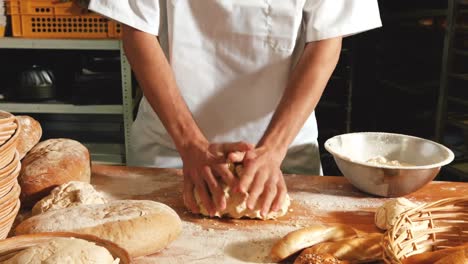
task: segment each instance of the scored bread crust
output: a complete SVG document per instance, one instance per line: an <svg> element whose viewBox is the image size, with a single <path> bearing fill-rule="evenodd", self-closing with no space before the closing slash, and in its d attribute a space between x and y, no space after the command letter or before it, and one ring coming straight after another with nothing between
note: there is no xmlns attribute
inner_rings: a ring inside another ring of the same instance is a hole
<svg viewBox="0 0 468 264"><path fill-rule="evenodd" d="M336 225L332 226L320 225L319 224L296 230L291 232L274 244L271 250L271 256L272 260L278 262L300 251L301 250L326 241L334 241L358 236L357 235L357 231L351 227L346 225Z"/></svg>
<svg viewBox="0 0 468 264"><path fill-rule="evenodd" d="M22 160L22 165L18 181L21 187L21 201L23 206L31 207L38 201L49 194L51 190L58 186L71 181L81 181L89 183L91 175L91 168L90 155L88 149L79 142L71 139L57 138L59 139L51 139L40 142L31 149Z"/></svg>
<svg viewBox="0 0 468 264"><path fill-rule="evenodd" d="M180 235L182 228L181 220L175 211L167 205L152 201L122 200L124 201L112 201L107 204L93 205L82 205L75 207L50 211L30 218L21 223L16 227L15 231L16 235L49 232L70 232L93 235L98 237L115 243L128 251L131 257L137 257L152 254L157 252L165 247Z"/></svg>

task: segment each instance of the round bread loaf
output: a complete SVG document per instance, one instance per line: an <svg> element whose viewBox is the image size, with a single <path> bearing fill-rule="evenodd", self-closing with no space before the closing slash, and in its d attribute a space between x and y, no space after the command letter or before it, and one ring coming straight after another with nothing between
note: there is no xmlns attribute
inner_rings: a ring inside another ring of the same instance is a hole
<svg viewBox="0 0 468 264"><path fill-rule="evenodd" d="M90 263L109 264L115 264L119 262L113 258L113 257L107 249L85 240L72 238L56 238L45 243L33 246L23 250L16 254L11 258L1 263L4 264L19 264L52 263L63 263L86 264Z"/></svg>
<svg viewBox="0 0 468 264"><path fill-rule="evenodd" d="M124 200L120 201L112 201L106 204L94 205L84 205L51 211L31 217L18 225L15 230L17 235L26 234L48 232L69 232L93 235L106 240L112 241L129 252L130 256L134 257L152 254L157 252L165 247L179 236L181 232L182 226L181 220L175 211L167 205L153 201L141 200Z"/></svg>
<svg viewBox="0 0 468 264"><path fill-rule="evenodd" d="M24 116L16 116L21 128L18 137L17 150L19 154L21 159L39 142L42 135L42 129L40 123L32 117L23 115Z"/></svg>
<svg viewBox="0 0 468 264"><path fill-rule="evenodd" d="M91 174L90 154L87 148L77 141L69 139L50 139L39 143L32 148L27 154L22 161L22 166L18 181L21 187L21 201L24 206L31 207L39 200L48 195L52 189L58 186L71 181L81 181L89 183Z"/></svg>

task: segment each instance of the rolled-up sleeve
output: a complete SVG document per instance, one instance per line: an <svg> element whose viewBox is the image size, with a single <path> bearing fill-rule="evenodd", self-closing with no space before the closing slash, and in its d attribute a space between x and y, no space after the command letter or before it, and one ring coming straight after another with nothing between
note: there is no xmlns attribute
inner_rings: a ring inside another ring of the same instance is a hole
<svg viewBox="0 0 468 264"><path fill-rule="evenodd" d="M305 36L307 42L316 41L341 36L347 36L383 26L380 18L379 8L377 0L306 0L303 11L303 15L305 27Z"/></svg>
<svg viewBox="0 0 468 264"><path fill-rule="evenodd" d="M159 34L161 22L161 15L160 0L90 0L89 9L106 17L142 31L155 35Z"/></svg>

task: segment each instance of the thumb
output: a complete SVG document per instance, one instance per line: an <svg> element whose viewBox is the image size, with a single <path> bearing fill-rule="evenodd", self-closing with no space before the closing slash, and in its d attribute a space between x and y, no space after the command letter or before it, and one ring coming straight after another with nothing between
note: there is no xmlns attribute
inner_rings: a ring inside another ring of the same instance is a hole
<svg viewBox="0 0 468 264"><path fill-rule="evenodd" d="M246 152L235 151L228 154L227 158L227 162L234 163L241 163L243 160L246 153Z"/></svg>

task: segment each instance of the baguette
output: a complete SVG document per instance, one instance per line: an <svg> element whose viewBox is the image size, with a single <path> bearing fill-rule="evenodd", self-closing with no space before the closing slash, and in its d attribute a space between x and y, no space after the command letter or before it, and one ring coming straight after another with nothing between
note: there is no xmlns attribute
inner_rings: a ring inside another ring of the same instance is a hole
<svg viewBox="0 0 468 264"><path fill-rule="evenodd" d="M464 263L462 264L468 263L468 243L464 243L463 245L439 250L430 252L426 252L410 256L402 260L402 264L431 264L435 263L442 264L448 263L455 264Z"/></svg>
<svg viewBox="0 0 468 264"><path fill-rule="evenodd" d="M278 262L300 251L301 250L323 242L340 240L357 236L357 231L349 226L343 225L330 226L320 225L315 225L304 228L291 232L274 244L271 250L271 257L273 261Z"/></svg>
<svg viewBox="0 0 468 264"><path fill-rule="evenodd" d="M318 244L304 250L301 255L314 254L321 255L328 254L339 260L348 261L351 263L365 263L382 259L382 249L381 242L383 235L380 233L369 233L371 234L366 234L361 237L352 238L331 242L326 242Z"/></svg>

